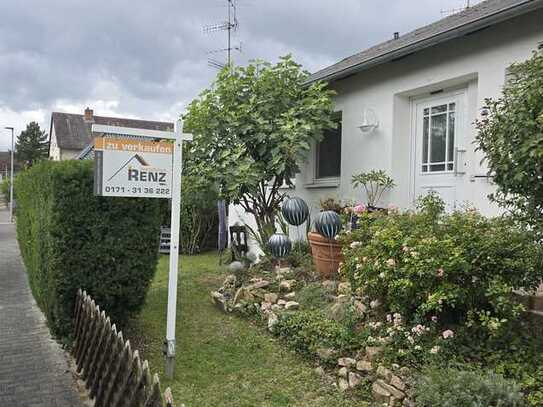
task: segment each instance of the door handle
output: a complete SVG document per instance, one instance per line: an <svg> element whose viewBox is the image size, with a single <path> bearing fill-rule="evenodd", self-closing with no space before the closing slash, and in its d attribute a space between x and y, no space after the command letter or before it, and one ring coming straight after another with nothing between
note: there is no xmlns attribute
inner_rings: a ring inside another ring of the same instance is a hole
<svg viewBox="0 0 543 407"><path fill-rule="evenodd" d="M454 170L454 176L462 175L465 174L465 171L461 171L458 169L459 163L459 154L462 153L466 152L466 150L464 149L460 149L457 147L455 147L454 152L454 160L453 164Z"/></svg>

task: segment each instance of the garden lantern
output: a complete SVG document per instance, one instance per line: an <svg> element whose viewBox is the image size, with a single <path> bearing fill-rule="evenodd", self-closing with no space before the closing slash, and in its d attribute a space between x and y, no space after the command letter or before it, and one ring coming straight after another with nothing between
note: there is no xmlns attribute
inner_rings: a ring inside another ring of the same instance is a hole
<svg viewBox="0 0 543 407"><path fill-rule="evenodd" d="M305 222L309 215L309 210L308 206L304 200L298 197L293 197L286 200L283 205L281 210L283 215L285 219L289 224L294 226L298 226Z"/></svg>
<svg viewBox="0 0 543 407"><path fill-rule="evenodd" d="M271 236L268 241L268 246L271 252L272 256L278 259L284 258L289 255L291 251L292 245L290 238L286 235L282 233L276 233Z"/></svg>
<svg viewBox="0 0 543 407"><path fill-rule="evenodd" d="M335 212L330 210L319 213L315 221L315 227L318 233L327 238L331 240L335 239L335 236L337 236L341 229L341 221L340 216Z"/></svg>

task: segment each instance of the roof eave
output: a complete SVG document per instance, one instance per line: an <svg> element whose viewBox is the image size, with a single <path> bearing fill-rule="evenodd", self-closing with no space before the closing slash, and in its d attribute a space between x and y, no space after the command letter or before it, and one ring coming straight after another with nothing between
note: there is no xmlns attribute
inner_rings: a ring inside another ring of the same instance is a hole
<svg viewBox="0 0 543 407"><path fill-rule="evenodd" d="M309 77L306 83L308 84L318 81L331 81L343 78L371 68L378 65L398 59L419 51L474 32L543 7L543 0L526 0L525 2L506 9L503 9L493 14L480 19L440 33L430 37L378 56L368 60L337 71L321 75L317 72Z"/></svg>

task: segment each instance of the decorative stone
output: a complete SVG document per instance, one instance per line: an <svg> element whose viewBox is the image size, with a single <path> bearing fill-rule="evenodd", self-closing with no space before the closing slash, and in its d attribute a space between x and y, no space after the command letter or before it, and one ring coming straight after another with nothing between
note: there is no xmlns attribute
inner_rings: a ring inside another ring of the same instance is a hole
<svg viewBox="0 0 543 407"><path fill-rule="evenodd" d="M268 287L270 284L270 282L266 280L262 279L253 279L251 284L246 287L246 289L250 291L253 290Z"/></svg>
<svg viewBox="0 0 543 407"><path fill-rule="evenodd" d="M347 368L345 367L341 367L338 372L338 376L342 377L347 378L348 374L349 373Z"/></svg>
<svg viewBox="0 0 543 407"><path fill-rule="evenodd" d="M362 360L357 362L356 367L357 370L362 372L364 373L368 373L372 372L373 368L372 364L370 361Z"/></svg>
<svg viewBox="0 0 543 407"><path fill-rule="evenodd" d="M350 372L348 378L349 382L349 386L352 388L356 387L361 383L362 379L362 378L359 374L352 372Z"/></svg>
<svg viewBox="0 0 543 407"><path fill-rule="evenodd" d="M352 367L356 365L356 360L352 358L347 357L343 357L338 359L338 363L336 363L340 366L343 366L348 368Z"/></svg>
<svg viewBox="0 0 543 407"><path fill-rule="evenodd" d="M337 289L338 285L338 282L334 280L324 280L322 283L323 288L330 293L335 293Z"/></svg>
<svg viewBox="0 0 543 407"><path fill-rule="evenodd" d="M271 309L273 304L272 304L269 302L263 302L262 301L260 310L265 313L272 310Z"/></svg>
<svg viewBox="0 0 543 407"><path fill-rule="evenodd" d="M277 312L277 311L281 311L282 309L282 307L281 306L277 304L273 304L271 308L271 310Z"/></svg>
<svg viewBox="0 0 543 407"><path fill-rule="evenodd" d="M341 391L345 391L349 389L349 382L344 378L339 378L338 382L338 386Z"/></svg>
<svg viewBox="0 0 543 407"><path fill-rule="evenodd" d="M407 396L403 392L391 386L381 379L379 379L373 384L377 384L379 386L392 396L398 400L402 400Z"/></svg>
<svg viewBox="0 0 543 407"><path fill-rule="evenodd" d="M283 280L282 282L281 280L279 287L280 291L285 292L289 292L293 290L293 289L296 285L296 280Z"/></svg>
<svg viewBox="0 0 543 407"><path fill-rule="evenodd" d="M336 301L329 309L328 313L327 313L329 318L339 322L340 321L342 321L345 317L346 311L345 307L346 308L345 304L337 302Z"/></svg>
<svg viewBox="0 0 543 407"><path fill-rule="evenodd" d="M404 382L397 376L396 375L392 375L392 376L390 379L390 385L403 392L405 392L406 388L406 386Z"/></svg>
<svg viewBox="0 0 543 407"><path fill-rule="evenodd" d="M391 393L385 388L380 385L379 381L372 383L372 395L375 401L379 403L388 403L391 396Z"/></svg>
<svg viewBox="0 0 543 407"><path fill-rule="evenodd" d="M295 292L291 292L284 295L285 300L286 299L294 299L296 295L296 293Z"/></svg>
<svg viewBox="0 0 543 407"><path fill-rule="evenodd" d="M278 299L278 295L275 293L266 293L264 296L264 300L267 302L274 304L276 303Z"/></svg>
<svg viewBox="0 0 543 407"><path fill-rule="evenodd" d="M245 270L245 266L242 262L236 261L232 261L228 266L228 268L229 272L233 273L237 273L241 272Z"/></svg>
<svg viewBox="0 0 543 407"><path fill-rule="evenodd" d="M366 305L362 302L358 300L357 299L354 303L355 310L361 315L363 315L367 313L368 309Z"/></svg>
<svg viewBox="0 0 543 407"><path fill-rule="evenodd" d="M287 301L283 299L279 299L277 302L277 305L281 306L285 306L287 303Z"/></svg>
<svg viewBox="0 0 543 407"><path fill-rule="evenodd" d="M393 374L392 371L381 365L379 365L377 369L377 376L382 378L388 381L392 378Z"/></svg>
<svg viewBox="0 0 543 407"><path fill-rule="evenodd" d="M299 303L298 303L294 301L288 301L285 305L285 309L288 310L295 310L299 308Z"/></svg>
<svg viewBox="0 0 543 407"><path fill-rule="evenodd" d="M416 405L414 401L408 399L404 399L403 404L404 407L416 407Z"/></svg>
<svg viewBox="0 0 543 407"><path fill-rule="evenodd" d="M337 294L339 295L343 294L344 295L350 296L351 294L351 284L348 282L340 282L337 288Z"/></svg>
<svg viewBox="0 0 543 407"><path fill-rule="evenodd" d="M228 308L226 300L222 294L216 291L212 291L214 292L211 292L211 297L213 302L221 311L226 312L228 311Z"/></svg>
<svg viewBox="0 0 543 407"><path fill-rule="evenodd" d="M366 353L366 357L370 362L375 360L382 352L382 347L368 346L365 348Z"/></svg>
<svg viewBox="0 0 543 407"><path fill-rule="evenodd" d="M271 312L270 312L268 316L268 320L267 325L269 331L272 332L273 332L275 327L279 321L278 317L275 313Z"/></svg>
<svg viewBox="0 0 543 407"><path fill-rule="evenodd" d="M349 302L350 298L348 295L342 294L340 294L335 298L335 302L341 304L345 304Z"/></svg>
<svg viewBox="0 0 543 407"><path fill-rule="evenodd" d="M234 297L233 303L236 304L240 302L241 301L253 301L254 297L247 288L243 287L242 287L237 290L237 291Z"/></svg>
<svg viewBox="0 0 543 407"><path fill-rule="evenodd" d="M231 274L227 276L226 277L222 286L226 288L229 287L235 287L237 283L237 279L235 275ZM236 263L240 263L238 262L233 262ZM231 264L233 264L232 262Z"/></svg>

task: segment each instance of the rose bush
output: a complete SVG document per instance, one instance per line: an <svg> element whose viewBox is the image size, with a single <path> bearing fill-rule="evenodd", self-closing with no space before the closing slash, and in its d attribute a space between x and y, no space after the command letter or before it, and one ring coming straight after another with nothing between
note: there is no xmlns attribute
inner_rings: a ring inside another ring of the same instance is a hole
<svg viewBox="0 0 543 407"><path fill-rule="evenodd" d="M358 218L358 228L342 235L345 261L339 270L358 292L380 301L386 311L399 313L412 323L424 323L435 316L444 326L451 323L482 326L492 332L496 332L508 322L515 319L523 310L523 306L515 300L514 291L521 288L534 289L543 278L542 251L532 234L518 226L508 217L486 218L472 208L445 214L443 202L433 194L419 201L418 211L378 213L365 213Z"/></svg>

